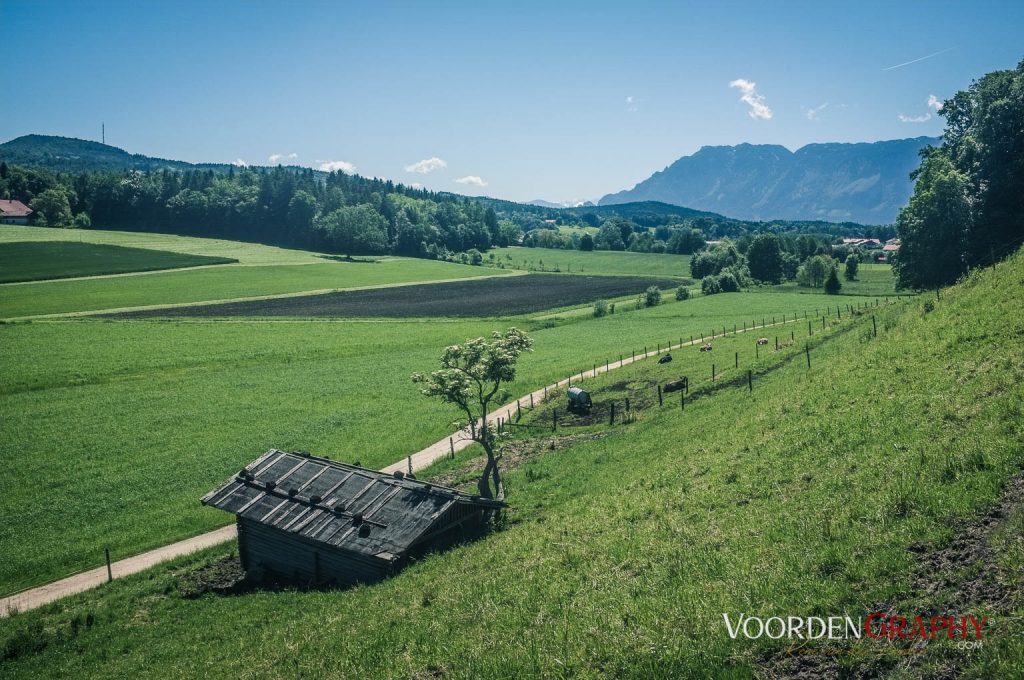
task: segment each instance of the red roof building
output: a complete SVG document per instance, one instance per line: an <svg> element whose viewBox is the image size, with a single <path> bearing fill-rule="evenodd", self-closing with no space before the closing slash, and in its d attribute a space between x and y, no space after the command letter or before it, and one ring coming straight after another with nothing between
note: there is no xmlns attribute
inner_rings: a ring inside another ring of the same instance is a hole
<svg viewBox="0 0 1024 680"><path fill-rule="evenodd" d="M13 200L0 200L0 224L28 224L29 218L33 212L28 206L19 201Z"/></svg>

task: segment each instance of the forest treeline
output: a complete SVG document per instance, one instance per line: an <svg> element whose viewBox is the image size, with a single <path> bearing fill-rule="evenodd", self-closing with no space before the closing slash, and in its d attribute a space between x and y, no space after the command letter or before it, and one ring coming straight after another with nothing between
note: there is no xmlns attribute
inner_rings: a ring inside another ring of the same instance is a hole
<svg viewBox="0 0 1024 680"><path fill-rule="evenodd" d="M915 189L907 207L901 211L896 224L902 244L894 265L899 285L911 288L930 288L952 283L973 268L993 264L1018 249L1024 241L1024 64L1023 60L1015 69L997 71L987 74L943 103L939 113L946 121L942 145L922 150L922 164L915 173Z"/></svg>

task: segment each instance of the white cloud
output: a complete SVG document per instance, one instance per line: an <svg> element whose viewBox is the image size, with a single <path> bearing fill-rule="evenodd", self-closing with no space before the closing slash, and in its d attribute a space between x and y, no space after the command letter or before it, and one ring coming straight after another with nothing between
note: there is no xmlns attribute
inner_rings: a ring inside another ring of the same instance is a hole
<svg viewBox="0 0 1024 680"><path fill-rule="evenodd" d="M738 88L742 92L740 99L750 106L749 114L752 118L766 120L771 119L773 115L772 111L767 105L763 96L756 92L756 83L743 79L735 79L728 84L730 88Z"/></svg>
<svg viewBox="0 0 1024 680"><path fill-rule="evenodd" d="M283 153L275 153L268 156L268 161L273 164L279 163L282 159L286 159L291 160L298 158L298 153L281 154Z"/></svg>
<svg viewBox="0 0 1024 680"><path fill-rule="evenodd" d="M354 174L356 171L356 166L350 162L338 160L317 160L316 162L320 164L318 169L324 172L329 172L340 171L346 174Z"/></svg>
<svg viewBox="0 0 1024 680"><path fill-rule="evenodd" d="M412 188L418 189L422 189L424 185L421 183L417 182L413 182L408 185Z"/></svg>
<svg viewBox="0 0 1024 680"><path fill-rule="evenodd" d="M630 112L635 112L638 110L636 97L632 96L627 96L625 99L626 106L626 110Z"/></svg>
<svg viewBox="0 0 1024 680"><path fill-rule="evenodd" d="M898 116L898 120L903 123L923 123L931 119L931 114L929 113L919 116L908 116L901 113Z"/></svg>
<svg viewBox="0 0 1024 680"><path fill-rule="evenodd" d="M814 108L807 109L805 113L808 120L818 120L818 114L829 106L828 101L819 106Z"/></svg>
<svg viewBox="0 0 1024 680"><path fill-rule="evenodd" d="M244 160L240 158L237 158L232 164L238 167L248 167L249 164Z"/></svg>
<svg viewBox="0 0 1024 680"><path fill-rule="evenodd" d="M422 174L426 174L436 170L446 168L448 164L444 160L437 157L430 157L432 158L422 160L404 167L406 172L413 172Z"/></svg>
<svg viewBox="0 0 1024 680"><path fill-rule="evenodd" d="M488 183L478 176L469 175L454 180L456 183L481 187L486 187Z"/></svg>
<svg viewBox="0 0 1024 680"><path fill-rule="evenodd" d="M928 98L927 103L928 107L931 108L937 112L942 110L943 106L943 102L934 95L930 94Z"/></svg>

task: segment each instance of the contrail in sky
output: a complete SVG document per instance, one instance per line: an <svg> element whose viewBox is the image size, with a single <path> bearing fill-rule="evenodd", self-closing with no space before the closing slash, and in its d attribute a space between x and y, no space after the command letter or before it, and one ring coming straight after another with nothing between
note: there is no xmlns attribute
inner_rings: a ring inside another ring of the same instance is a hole
<svg viewBox="0 0 1024 680"><path fill-rule="evenodd" d="M935 57L955 49L955 47L951 47L928 55L909 61L882 69L884 71L888 71L896 69Z"/></svg>

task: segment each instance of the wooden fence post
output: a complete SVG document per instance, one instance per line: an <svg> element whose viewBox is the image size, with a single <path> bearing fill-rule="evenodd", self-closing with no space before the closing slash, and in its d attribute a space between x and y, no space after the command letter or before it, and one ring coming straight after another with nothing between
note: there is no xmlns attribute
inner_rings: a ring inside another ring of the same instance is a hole
<svg viewBox="0 0 1024 680"><path fill-rule="evenodd" d="M534 396L532 392L530 395L530 406L531 410L535 408L534 403Z"/></svg>
<svg viewBox="0 0 1024 680"><path fill-rule="evenodd" d="M107 569L108 579L108 583L112 581L112 571L110 554L109 547L105 547L105 557Z"/></svg>
<svg viewBox="0 0 1024 680"><path fill-rule="evenodd" d="M755 347L756 359L759 359L759 346L756 342L755 344Z"/></svg>
<svg viewBox="0 0 1024 680"><path fill-rule="evenodd" d="M716 378L715 364L713 362L712 367L712 381L714 382Z"/></svg>
<svg viewBox="0 0 1024 680"><path fill-rule="evenodd" d="M751 393L752 391L752 371L748 369L748 389Z"/></svg>
<svg viewBox="0 0 1024 680"><path fill-rule="evenodd" d="M658 394L659 406L663 406L663 398L662 389L660 384L658 384L657 389Z"/></svg>
<svg viewBox="0 0 1024 680"><path fill-rule="evenodd" d="M873 326L873 333L874 337L877 337L877 325L876 318L873 314L872 318Z"/></svg>
<svg viewBox="0 0 1024 680"><path fill-rule="evenodd" d="M808 320L808 335L809 337L813 335L811 324L810 320L809 322Z"/></svg>
<svg viewBox="0 0 1024 680"><path fill-rule="evenodd" d="M686 392L682 391L680 392L681 398L681 410L685 410L685 393Z"/></svg>
<svg viewBox="0 0 1024 680"><path fill-rule="evenodd" d="M807 364L808 369L812 368L811 367L811 362L809 348L809 344L804 346L806 347L805 348Z"/></svg>
<svg viewBox="0 0 1024 680"><path fill-rule="evenodd" d="M613 401L610 406L610 416L609 425L613 425L614 424L615 416L615 404Z"/></svg>
<svg viewBox="0 0 1024 680"><path fill-rule="evenodd" d="M519 422L521 419L521 409L520 402L521 401L517 400L517 411L516 422Z"/></svg>
<svg viewBox="0 0 1024 680"><path fill-rule="evenodd" d="M738 350L735 354L735 368L738 368Z"/></svg>
<svg viewBox="0 0 1024 680"><path fill-rule="evenodd" d="M407 457L407 462L408 474L413 474L413 469L411 455L410 455L408 456Z"/></svg>
<svg viewBox="0 0 1024 680"><path fill-rule="evenodd" d="M779 347L778 336L775 336L775 350L778 351Z"/></svg>
<svg viewBox="0 0 1024 680"><path fill-rule="evenodd" d="M453 461L455 458L455 453L453 437L449 437L450 449L450 457Z"/></svg>

